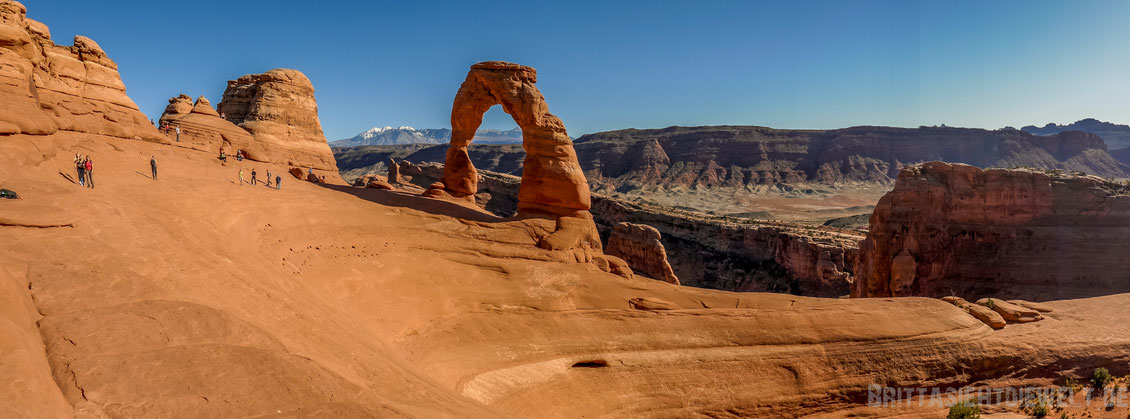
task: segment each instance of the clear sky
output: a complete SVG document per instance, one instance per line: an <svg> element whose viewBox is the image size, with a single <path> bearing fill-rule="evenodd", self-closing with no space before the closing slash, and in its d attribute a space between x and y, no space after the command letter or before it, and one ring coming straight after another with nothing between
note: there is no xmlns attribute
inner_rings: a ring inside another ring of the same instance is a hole
<svg viewBox="0 0 1130 419"><path fill-rule="evenodd" d="M302 70L314 83L322 124L329 141L352 136L372 126L448 127L451 102L471 63L502 59L536 67L551 111L563 119L572 136L619 128L653 128L674 125L749 124L785 128L833 128L856 125L916 126L941 124L991 128L1052 122L1067 123L1087 117L1125 124L1130 118L1130 1L681 1L448 1L157 1L21 0L29 9L29 17L48 24L57 43L68 45L75 34L90 36L118 63L129 94L146 114L157 119L170 97L180 94L204 95L217 104L228 79L281 67ZM485 128L509 129L516 125L496 107L486 116Z"/></svg>

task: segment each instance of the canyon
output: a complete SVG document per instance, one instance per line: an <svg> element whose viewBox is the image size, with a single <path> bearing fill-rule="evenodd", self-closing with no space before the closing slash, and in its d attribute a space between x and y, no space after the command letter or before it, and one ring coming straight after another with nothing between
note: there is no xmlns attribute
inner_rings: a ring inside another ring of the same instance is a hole
<svg viewBox="0 0 1130 419"><path fill-rule="evenodd" d="M981 167L1026 167L1084 172L1107 178L1130 178L1130 168L1110 155L1103 140L1095 135L1073 131L1042 137L1015 130L992 130L940 127L903 128L881 127L856 127L837 130L784 130L751 126L718 126L710 127L673 127L656 130L625 130L583 135L573 145L593 192L641 203L743 218L784 220L818 224L833 218L870 213L872 205L889 190L900 168L917 163L936 160L965 163ZM383 162L390 157L417 162L444 162L443 146L412 145L334 148L343 177L348 178L383 170ZM522 170L521 148L515 145L472 145L467 152L479 168L499 173L520 174Z"/></svg>

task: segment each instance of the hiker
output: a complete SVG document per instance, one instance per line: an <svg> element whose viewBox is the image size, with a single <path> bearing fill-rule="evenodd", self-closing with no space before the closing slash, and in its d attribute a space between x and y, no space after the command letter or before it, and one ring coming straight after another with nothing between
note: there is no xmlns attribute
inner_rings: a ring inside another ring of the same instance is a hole
<svg viewBox="0 0 1130 419"><path fill-rule="evenodd" d="M242 161L243 159L243 153L241 148L239 149L237 149L236 158L237 161Z"/></svg>
<svg viewBox="0 0 1130 419"><path fill-rule="evenodd" d="M176 135L176 141L179 142L179 139L181 131L178 124L178 126L175 127Z"/></svg>
<svg viewBox="0 0 1130 419"><path fill-rule="evenodd" d="M277 190L280 189L281 181L281 177L278 175L276 175L275 180L275 187Z"/></svg>
<svg viewBox="0 0 1130 419"><path fill-rule="evenodd" d="M252 169L251 174L251 183L252 185L256 185L257 184L257 180L256 178L257 174L255 169Z"/></svg>
<svg viewBox="0 0 1130 419"><path fill-rule="evenodd" d="M239 181L241 187L244 182L244 173L242 169L240 169L239 172Z"/></svg>
<svg viewBox="0 0 1130 419"><path fill-rule="evenodd" d="M92 189L94 188L94 185L92 177L92 166L93 168L92 159L86 156L84 164L84 169L86 177L86 186Z"/></svg>
<svg viewBox="0 0 1130 419"><path fill-rule="evenodd" d="M266 185L267 187L271 187L271 174L269 170L267 170L265 179Z"/></svg>
<svg viewBox="0 0 1130 419"><path fill-rule="evenodd" d="M150 161L151 165L152 177L153 180L157 180L157 163L155 159L155 156L152 156Z"/></svg>
<svg viewBox="0 0 1130 419"><path fill-rule="evenodd" d="M78 182L81 186L85 186L85 169L83 156L77 152L75 157L74 162L78 177Z"/></svg>
<svg viewBox="0 0 1130 419"><path fill-rule="evenodd" d="M223 149L221 149L219 153L220 153L218 159L225 163L227 162L227 157L225 154Z"/></svg>

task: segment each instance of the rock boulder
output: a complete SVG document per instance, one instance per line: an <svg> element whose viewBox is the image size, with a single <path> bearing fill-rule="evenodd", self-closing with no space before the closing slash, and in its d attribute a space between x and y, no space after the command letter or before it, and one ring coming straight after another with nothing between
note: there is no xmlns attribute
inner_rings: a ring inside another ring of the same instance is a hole
<svg viewBox="0 0 1130 419"><path fill-rule="evenodd" d="M632 267L633 271L643 273L650 277L678 285L679 281L667 259L666 250L660 241L661 235L655 228L647 225L622 222L614 226L605 249L606 254L622 258Z"/></svg>

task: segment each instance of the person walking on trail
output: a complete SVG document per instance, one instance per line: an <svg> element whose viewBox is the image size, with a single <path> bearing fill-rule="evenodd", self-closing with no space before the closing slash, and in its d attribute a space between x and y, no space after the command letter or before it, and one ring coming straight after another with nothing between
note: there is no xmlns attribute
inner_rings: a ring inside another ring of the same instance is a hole
<svg viewBox="0 0 1130 419"><path fill-rule="evenodd" d="M239 182L240 186L242 186L244 182L244 173L242 169L240 169L239 172L238 177L239 175Z"/></svg>
<svg viewBox="0 0 1130 419"><path fill-rule="evenodd" d="M255 169L252 169L251 174L251 184L253 185L257 185L257 174Z"/></svg>
<svg viewBox="0 0 1130 419"><path fill-rule="evenodd" d="M176 133L176 141L179 142L179 139L181 131L178 125L175 129Z"/></svg>
<svg viewBox="0 0 1130 419"><path fill-rule="evenodd" d="M94 188L94 184L92 176L92 170L93 166L92 159L86 157L84 164L84 169L86 177L86 186L92 189Z"/></svg>
<svg viewBox="0 0 1130 419"><path fill-rule="evenodd" d="M275 181L275 187L277 190L280 189L281 181L281 176L277 175L276 174Z"/></svg>
<svg viewBox="0 0 1130 419"><path fill-rule="evenodd" d="M85 170L84 159L81 154L76 154L74 161L74 163L78 177L78 182L81 186L85 186Z"/></svg>
<svg viewBox="0 0 1130 419"><path fill-rule="evenodd" d="M266 173L265 182L267 187L271 187L271 174L269 170L267 170Z"/></svg>
<svg viewBox="0 0 1130 419"><path fill-rule="evenodd" d="M151 165L152 177L153 180L157 180L157 163L155 159L155 156L152 156L150 161Z"/></svg>

